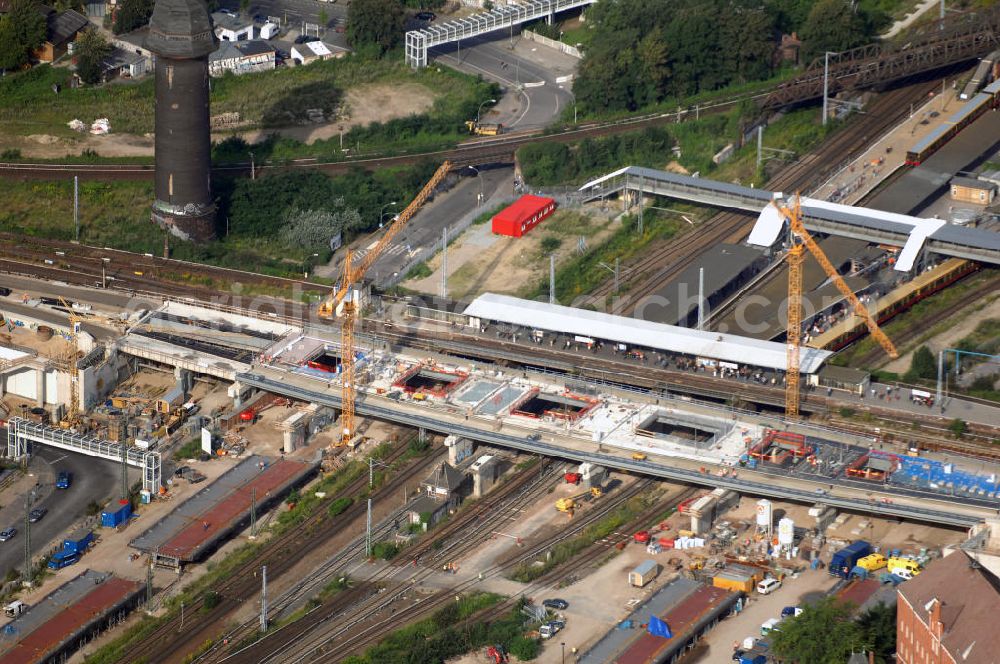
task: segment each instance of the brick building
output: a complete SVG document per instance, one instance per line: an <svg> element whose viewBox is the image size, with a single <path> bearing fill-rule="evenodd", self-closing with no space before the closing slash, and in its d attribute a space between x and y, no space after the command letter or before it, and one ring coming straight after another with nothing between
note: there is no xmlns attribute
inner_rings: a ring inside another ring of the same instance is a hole
<svg viewBox="0 0 1000 664"><path fill-rule="evenodd" d="M1000 660L1000 631L995 628L995 617L1000 610L1000 579L964 551L960 549L933 563L923 572L898 587L897 642L897 663L902 664L991 664Z"/></svg>

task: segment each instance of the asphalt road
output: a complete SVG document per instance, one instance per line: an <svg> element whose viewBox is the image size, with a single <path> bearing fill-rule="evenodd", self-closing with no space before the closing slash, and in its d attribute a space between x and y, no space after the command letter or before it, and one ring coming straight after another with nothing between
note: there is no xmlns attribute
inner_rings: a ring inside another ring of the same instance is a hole
<svg viewBox="0 0 1000 664"><path fill-rule="evenodd" d="M256 15L273 16L280 18L287 27L296 31L300 30L303 22L314 23L319 23L319 13L324 10L328 17L328 28L345 22L347 14L347 4L343 2L321 2L317 0L251 0L248 13L252 16ZM224 8L239 12L240 0L224 0L219 3L220 8Z"/></svg>
<svg viewBox="0 0 1000 664"><path fill-rule="evenodd" d="M538 44L521 39L518 35L514 35L513 48L509 37L499 32L463 42L434 48L430 54L433 59L463 71L480 75L503 86L505 94L518 96L520 103L509 116L498 118L506 127L525 130L543 128L555 121L564 109L573 105L573 94L567 89L572 83L559 83L556 79L573 73L568 67L560 69L540 64L538 60L564 61L566 57Z"/></svg>
<svg viewBox="0 0 1000 664"><path fill-rule="evenodd" d="M496 190L511 180L514 170L510 168L481 168L477 177L473 168L460 171L461 179L451 190L439 195L428 205L421 209L408 225L396 238L380 260L375 263L369 273L377 283L381 283L380 277L385 278L403 269L410 262L411 256L423 248L435 244L440 246L444 227L452 225L467 214L477 210L485 211L489 209L485 203ZM482 192L484 205L477 207L477 199ZM371 237L366 241L374 242L377 238ZM362 256L356 255L355 261Z"/></svg>
<svg viewBox="0 0 1000 664"><path fill-rule="evenodd" d="M31 525L32 554L36 556L48 551L54 540L68 535L75 524L85 517L87 506L93 501L103 504L107 499L116 496L120 482L120 465L111 462L43 446L35 446L35 452L28 468L38 484L34 507L46 507L48 511L44 518ZM24 552L24 495L15 495L13 486L0 494L4 506L0 510L0 530L14 525L18 531L14 538L6 542L0 542L0 575L13 568L22 569ZM66 490L55 490L54 483L58 473L66 470L73 474L72 486ZM138 470L130 468L129 482L135 482L139 476Z"/></svg>

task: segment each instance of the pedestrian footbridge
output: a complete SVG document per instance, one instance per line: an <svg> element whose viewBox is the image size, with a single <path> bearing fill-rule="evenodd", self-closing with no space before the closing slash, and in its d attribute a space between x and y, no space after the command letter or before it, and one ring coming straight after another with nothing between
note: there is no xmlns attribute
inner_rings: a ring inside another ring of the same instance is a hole
<svg viewBox="0 0 1000 664"><path fill-rule="evenodd" d="M523 0L518 4L509 4L495 8L490 11L406 32L405 37L405 55L407 64L414 68L425 67L428 62L428 52L430 48L475 37L528 22L544 18L550 20L555 13L592 4L596 0Z"/></svg>
<svg viewBox="0 0 1000 664"><path fill-rule="evenodd" d="M898 271L910 271L922 250L987 264L1000 265L1000 233L983 229L952 225L938 219L925 219L867 208L839 204L803 197L801 203L804 225L811 231L903 247L895 266ZM782 235L785 220L770 202L783 194L733 184L646 168L629 166L588 182L580 188L586 201L624 193L627 206L631 202L630 194L638 192L718 207L743 210L760 215L747 240L751 245L772 246Z"/></svg>

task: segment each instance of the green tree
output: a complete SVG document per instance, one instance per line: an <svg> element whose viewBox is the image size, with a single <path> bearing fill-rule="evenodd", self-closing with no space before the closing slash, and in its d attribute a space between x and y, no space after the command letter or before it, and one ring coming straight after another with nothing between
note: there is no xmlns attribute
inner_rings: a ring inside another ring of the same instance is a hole
<svg viewBox="0 0 1000 664"><path fill-rule="evenodd" d="M318 21L321 27L326 28L329 23L330 19L327 10L321 9L318 14Z"/></svg>
<svg viewBox="0 0 1000 664"><path fill-rule="evenodd" d="M77 73L86 84L95 84L101 81L102 75L101 61L111 52L111 45L97 29L86 29L78 35L76 43L77 63L76 67Z"/></svg>
<svg viewBox="0 0 1000 664"><path fill-rule="evenodd" d="M963 419L955 418L950 422L948 427L952 434L957 438L962 438L968 430L967 424Z"/></svg>
<svg viewBox="0 0 1000 664"><path fill-rule="evenodd" d="M311 252L329 250L329 241L340 232L356 230L361 227L361 219L357 211L340 209L336 211L291 209L285 213L282 223L281 238L291 246L300 247ZM339 199L337 207L343 208L343 199Z"/></svg>
<svg viewBox="0 0 1000 664"><path fill-rule="evenodd" d="M346 35L350 44L355 47L370 45L376 46L381 54L389 50L401 42L406 18L402 3L398 0L353 0L349 6L347 20Z"/></svg>
<svg viewBox="0 0 1000 664"><path fill-rule="evenodd" d="M895 605L890 606L880 602L869 609L857 620L864 632L867 647L874 652L877 664L885 664L892 661L892 656L896 649L896 609Z"/></svg>
<svg viewBox="0 0 1000 664"><path fill-rule="evenodd" d="M911 366L904 376L905 380L911 381L919 379L931 379L936 377L937 373L937 368L935 359L933 354L927 346L921 345L914 353L911 360Z"/></svg>
<svg viewBox="0 0 1000 664"><path fill-rule="evenodd" d="M118 10L114 17L113 32L119 34L130 32L144 26L149 22L154 6L154 0L121 0L118 6Z"/></svg>
<svg viewBox="0 0 1000 664"><path fill-rule="evenodd" d="M822 56L826 51L837 52L846 50L869 42L872 37L870 24L855 8L853 4L847 0L818 0L811 9L799 36L802 40L806 59Z"/></svg>
<svg viewBox="0 0 1000 664"><path fill-rule="evenodd" d="M851 619L849 606L839 602L835 598L827 597L812 605L807 605L799 616L786 620L779 629L770 635L774 652L789 664L844 664L852 652L860 651L864 646L865 634L860 624Z"/></svg>
<svg viewBox="0 0 1000 664"><path fill-rule="evenodd" d="M29 62L33 52L44 43L46 32L46 19L39 9L39 4L34 0L12 0L8 14L0 22L0 69L19 69Z"/></svg>

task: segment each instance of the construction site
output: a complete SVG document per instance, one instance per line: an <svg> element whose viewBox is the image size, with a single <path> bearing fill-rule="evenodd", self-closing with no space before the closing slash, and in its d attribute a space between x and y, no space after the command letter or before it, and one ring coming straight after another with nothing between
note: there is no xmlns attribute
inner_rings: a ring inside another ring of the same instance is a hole
<svg viewBox="0 0 1000 664"><path fill-rule="evenodd" d="M769 188L625 163L547 192L522 181L519 163L488 206L480 167L509 166L509 140L535 140L492 123L468 122L474 142L443 161L421 190L373 232L329 239L335 273L313 282L147 256L108 282L107 265L136 257L78 243L0 277L0 395L6 450L0 481L0 559L4 662L361 662L418 661L631 664L791 661L779 635L830 601L845 625L893 606L911 633L924 618L952 621L947 579L1000 572L1000 428L994 331L1000 245L988 161L998 159L995 129L1000 88L990 64L959 80L921 80L856 100L850 93L860 56L840 54L823 89L825 126L829 84L844 96L837 125L809 154L763 166L765 124L747 129ZM424 248L409 245L452 207L455 174L472 168L479 191L473 207ZM643 249L599 260L588 244L624 247L643 238L649 215L676 215L681 221ZM801 102L820 74L812 70L771 88L761 109ZM420 67L442 38L444 22L407 37L407 55ZM957 627L939 642L988 663ZM490 10L450 29L466 31L473 20L513 22L516 6ZM252 284L255 295L219 293L197 284L203 268L209 284ZM577 291L564 275L587 268L607 277ZM455 274L465 275L460 298L448 286ZM580 235L563 247L559 223ZM190 284L160 277L183 270Z"/></svg>

